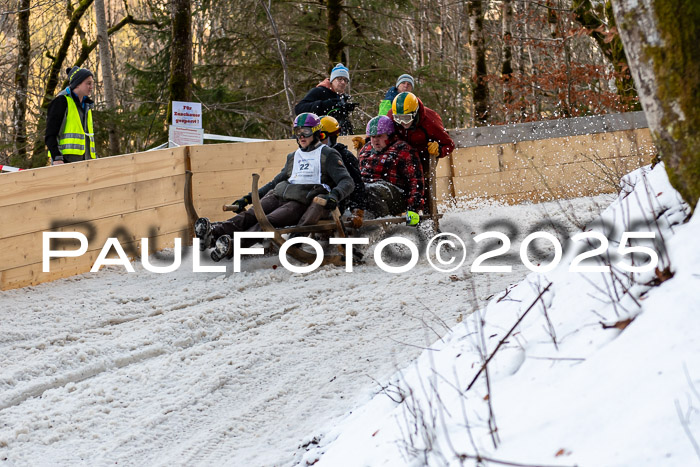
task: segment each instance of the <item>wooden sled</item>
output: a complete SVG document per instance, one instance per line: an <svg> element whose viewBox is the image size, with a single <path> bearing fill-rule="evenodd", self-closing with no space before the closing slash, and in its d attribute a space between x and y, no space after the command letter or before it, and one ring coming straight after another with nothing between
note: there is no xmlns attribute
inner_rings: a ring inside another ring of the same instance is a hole
<svg viewBox="0 0 700 467"><path fill-rule="evenodd" d="M337 207L332 213L332 220L322 220L313 225L276 228L270 223L262 209L258 192L259 174L253 174L251 194L255 216L263 231L271 232L275 235L272 239L279 249L285 242L282 234L301 234L324 233L337 237L346 237L346 229L354 229L350 222L342 222ZM192 192L192 172L188 170L186 174L184 196L184 202L192 230L196 220L200 217L194 206ZM288 255L303 263L312 264L316 259L316 254L305 251L298 246L294 245L287 249ZM376 219L365 220L361 226L385 226L405 223L405 217L388 217ZM341 266L345 265L345 252L339 244L339 255L326 255L321 265L330 264ZM238 205L223 205L223 211L239 213Z"/></svg>
<svg viewBox="0 0 700 467"><path fill-rule="evenodd" d="M269 221L262 208L258 191L260 174L254 173L252 177L251 197L255 216L263 231L274 233L272 240L279 249L287 241L281 236L285 234L300 234L325 233L338 238L346 238L348 230L355 230L350 221L343 222L338 207L331 212L332 219L326 220L321 220L316 224L304 226L293 226L281 228L275 228ZM364 220L361 227L374 226L385 227L391 225L404 224L407 219L403 216L395 216ZM316 254L305 251L296 245L287 248L287 254L299 261L311 265L317 259ZM339 254L329 254L325 255L321 265L331 264L342 267L346 262L346 255L343 247L338 245ZM422 220L434 220L436 225L441 215L440 214L422 216ZM223 205L223 211L239 212L237 205ZM325 203L323 199L315 199L315 202Z"/></svg>

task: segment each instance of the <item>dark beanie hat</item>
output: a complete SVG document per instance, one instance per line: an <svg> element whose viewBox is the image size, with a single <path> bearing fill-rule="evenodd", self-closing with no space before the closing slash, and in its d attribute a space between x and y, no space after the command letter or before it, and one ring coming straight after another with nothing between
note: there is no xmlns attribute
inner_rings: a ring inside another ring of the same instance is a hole
<svg viewBox="0 0 700 467"><path fill-rule="evenodd" d="M86 78L90 77L94 77L93 73L86 69L75 66L66 70L69 80L69 86L72 91L81 84Z"/></svg>

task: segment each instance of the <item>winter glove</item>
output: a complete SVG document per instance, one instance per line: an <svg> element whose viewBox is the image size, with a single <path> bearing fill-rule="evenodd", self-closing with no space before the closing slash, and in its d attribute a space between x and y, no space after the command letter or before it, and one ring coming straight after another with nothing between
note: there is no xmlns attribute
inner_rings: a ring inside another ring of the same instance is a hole
<svg viewBox="0 0 700 467"><path fill-rule="evenodd" d="M427 146L428 152L431 156L438 156L439 154L439 146L438 142L429 142Z"/></svg>
<svg viewBox="0 0 700 467"><path fill-rule="evenodd" d="M323 101L319 101L322 103L318 107L318 115L324 114L328 114L333 111L336 111L342 104L341 99L337 97L334 97Z"/></svg>
<svg viewBox="0 0 700 467"><path fill-rule="evenodd" d="M248 205L252 203L252 198L250 194L247 195L233 202L232 204L237 206L239 212L245 210L245 209Z"/></svg>
<svg viewBox="0 0 700 467"><path fill-rule="evenodd" d="M406 212L406 225L411 226L415 226L419 223L420 219L420 217L418 213L410 210Z"/></svg>
<svg viewBox="0 0 700 467"><path fill-rule="evenodd" d="M354 109L359 105L355 103L345 103L347 104L340 105L329 112L329 116L334 114L342 117L346 117L355 110Z"/></svg>
<svg viewBox="0 0 700 467"><path fill-rule="evenodd" d="M338 206L338 201L334 196L333 194L323 194L316 197L325 200L325 206L324 204L325 209L332 211L333 210ZM318 203L321 204L323 203Z"/></svg>
<svg viewBox="0 0 700 467"><path fill-rule="evenodd" d="M352 143L355 149L358 150L362 148L365 144L365 138L363 138L359 136L356 136L352 138Z"/></svg>

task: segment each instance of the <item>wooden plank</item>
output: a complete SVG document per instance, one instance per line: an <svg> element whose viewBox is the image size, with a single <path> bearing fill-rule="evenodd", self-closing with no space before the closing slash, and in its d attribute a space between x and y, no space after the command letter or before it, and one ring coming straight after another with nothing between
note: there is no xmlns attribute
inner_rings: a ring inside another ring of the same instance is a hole
<svg viewBox="0 0 700 467"><path fill-rule="evenodd" d="M192 165L192 170L195 174L246 169L251 170L261 168L274 168L279 172L283 166L289 153L294 151L299 147L294 139L264 142L240 143L193 146L189 149Z"/></svg>
<svg viewBox="0 0 700 467"><path fill-rule="evenodd" d="M451 186L452 182L449 177L437 177L436 182L436 199L438 203L441 203L453 199L452 194Z"/></svg>
<svg viewBox="0 0 700 467"><path fill-rule="evenodd" d="M179 202L183 202L185 174L94 190L86 191L17 204L0 207L0 218L14 220L10 222L0 223L0 238L47 230L55 227L74 224L82 220L93 220Z"/></svg>
<svg viewBox="0 0 700 467"><path fill-rule="evenodd" d="M504 151L509 149L512 153L512 146L487 146L483 147L458 148L453 155L454 167L454 176L459 177L484 173L494 173L500 171L499 158Z"/></svg>
<svg viewBox="0 0 700 467"><path fill-rule="evenodd" d="M531 203L538 203L556 200L579 198L578 193L568 193L559 189L555 192L549 191L541 191L535 190L533 191L523 191L484 197L474 197L464 196L457 199L455 203L459 206L460 201L471 201L475 199L479 199L499 202L509 205L514 205L521 204L526 202ZM583 196L593 196L605 193L611 193L616 190L610 190L606 184L601 191L590 191Z"/></svg>
<svg viewBox="0 0 700 467"><path fill-rule="evenodd" d="M545 140L520 142L516 144L514 152L504 152L502 163L502 170L508 170L531 167L542 167L596 160L600 161L638 154L647 155L655 153L654 145L644 144L646 139L643 135L639 138L636 133L631 131L602 134L587 135L575 137L557 138ZM642 139L643 144L639 145L639 140Z"/></svg>
<svg viewBox="0 0 700 467"><path fill-rule="evenodd" d="M227 197L232 201L238 198L237 194L243 195L249 193L251 189L252 175L254 172L261 175L261 186L273 179L281 171L281 167L267 168L245 169L216 172L195 173L192 178L193 188L193 197L195 200Z"/></svg>
<svg viewBox="0 0 700 467"><path fill-rule="evenodd" d="M117 237L121 243L128 243L144 237L157 236L163 233L187 230L187 219L184 204L180 203L110 217L76 224L52 230L58 232L80 232L86 235L89 241L88 251L102 249L108 237ZM43 245L43 232L34 232L0 239L0 251L5 252L0 263L0 270L5 270L42 261ZM73 249L77 247L77 240L74 245L67 245L66 248Z"/></svg>
<svg viewBox="0 0 700 467"><path fill-rule="evenodd" d="M0 290L6 290L34 285L89 272L101 250L92 250L77 258L57 258L51 260L50 271L46 273L42 271L43 263L33 263L6 270L0 272ZM149 239L149 249L156 245L161 249L174 247L174 238L183 238L190 234L184 231L165 233ZM141 240L121 244L125 251L140 250ZM117 257L113 252L107 257ZM138 258L140 260L140 252Z"/></svg>
<svg viewBox="0 0 700 467"><path fill-rule="evenodd" d="M486 174L479 174L454 178L455 190L458 198L463 196L474 197L488 197L528 191L538 191L557 190L567 186L566 193L586 193L590 191L595 192L602 189L600 185L608 185L612 188L617 182L615 178L641 165L641 158L632 156L614 162L614 166L601 166L591 161L538 168L526 168Z"/></svg>
<svg viewBox="0 0 700 467"><path fill-rule="evenodd" d="M518 141L528 141L571 136L596 134L639 129L648 127L644 113L640 111L616 114L551 120L487 127L482 127L454 130L449 132L458 147L464 147L508 144Z"/></svg>
<svg viewBox="0 0 700 467"><path fill-rule="evenodd" d="M120 185L184 174L184 149L179 147L171 149L125 155L29 170L8 174L3 174L0 178L0 206L4 206L72 194L77 192L95 190Z"/></svg>
<svg viewBox="0 0 700 467"><path fill-rule="evenodd" d="M639 154L650 160L656 152L648 129L604 134L599 134L534 141L527 141L515 144L465 148L458 149L453 156L455 177L489 173L526 168L548 166L564 163L572 163L593 160L605 160Z"/></svg>
<svg viewBox="0 0 700 467"><path fill-rule="evenodd" d="M444 157L437 159L436 174L439 177L449 177L451 173L450 166L450 157Z"/></svg>
<svg viewBox="0 0 700 467"><path fill-rule="evenodd" d="M199 216L208 218L213 222L226 220L235 216L235 213L231 212L224 212L221 207L225 204L230 204L235 200L243 196L248 193L243 193L228 197L203 199L198 199L194 201L195 208Z"/></svg>

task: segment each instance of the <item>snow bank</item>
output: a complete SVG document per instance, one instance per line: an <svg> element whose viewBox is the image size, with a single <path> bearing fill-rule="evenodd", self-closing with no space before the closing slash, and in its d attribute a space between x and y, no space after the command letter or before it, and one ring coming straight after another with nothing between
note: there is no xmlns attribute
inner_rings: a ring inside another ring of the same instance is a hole
<svg viewBox="0 0 700 467"><path fill-rule="evenodd" d="M569 272L574 255L599 245L595 241L570 244L559 267L548 273L530 273L522 282L498 295L422 353L414 363L397 373L384 390L329 431L316 435L322 442L304 454L300 465L336 466L351 465L474 465L476 458L535 465L684 466L696 464L700 457L696 443L700 440L700 339L697 334L700 306L700 214L685 223L690 211L670 185L661 164L652 170L648 166L626 176L622 193L596 222L590 223L585 230L602 232L610 241L604 260L607 264L630 263L630 257L618 254L621 232L655 232L656 241L642 240L637 246L653 247L658 253L660 272L669 267L674 277L662 282L655 272L626 273L618 266L610 272ZM635 267L644 264L650 257L642 253L635 257ZM588 266L604 264L600 261L583 263ZM483 361L493 356L481 373Z"/></svg>

